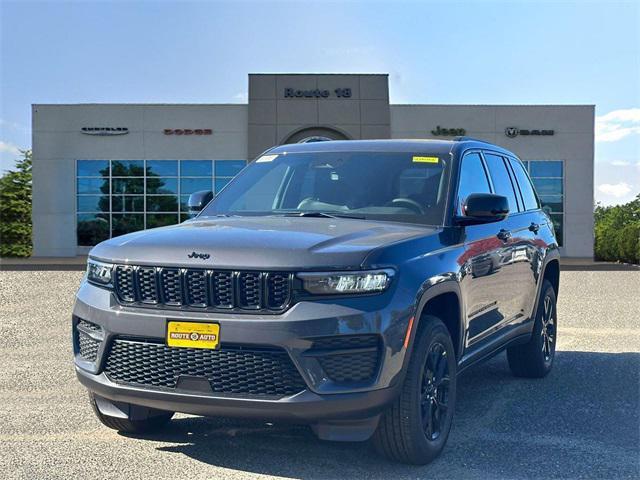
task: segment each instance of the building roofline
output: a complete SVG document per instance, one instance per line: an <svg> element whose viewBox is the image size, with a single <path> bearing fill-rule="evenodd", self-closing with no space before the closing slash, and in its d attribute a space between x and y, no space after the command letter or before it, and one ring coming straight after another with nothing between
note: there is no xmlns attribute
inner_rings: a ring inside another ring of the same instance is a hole
<svg viewBox="0 0 640 480"><path fill-rule="evenodd" d="M389 103L390 107L394 107L401 106L401 107L408 106L422 107L426 106L449 107L595 107L595 104L533 104L535 103L527 104L453 104L449 103L437 104L439 103L434 104L428 103L423 104L411 103L403 104Z"/></svg>
<svg viewBox="0 0 640 480"><path fill-rule="evenodd" d="M275 75L298 76L324 76L328 75L337 76L364 76L362 75L371 76L389 76L389 73L371 73L367 72L361 73L338 73L334 72L322 73L302 73L298 72L294 73L266 73L250 73L247 75Z"/></svg>
<svg viewBox="0 0 640 480"><path fill-rule="evenodd" d="M87 103L33 103L32 106L244 106L248 106L248 103L125 103L119 102L109 103L101 102L99 103L93 102Z"/></svg>
<svg viewBox="0 0 640 480"><path fill-rule="evenodd" d="M33 103L32 106L201 106L205 107L226 106L248 106L248 103L139 103L115 102L111 103L103 102L89 102L85 103L80 102L76 103ZM405 104L400 104L390 103L389 107L590 107L595 108L596 104L447 104L429 103L419 104L415 103Z"/></svg>

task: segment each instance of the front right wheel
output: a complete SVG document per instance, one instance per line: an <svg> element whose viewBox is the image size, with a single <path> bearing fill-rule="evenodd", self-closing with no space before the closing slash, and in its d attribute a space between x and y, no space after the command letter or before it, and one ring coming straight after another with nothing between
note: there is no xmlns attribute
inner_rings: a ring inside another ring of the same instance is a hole
<svg viewBox="0 0 640 480"><path fill-rule="evenodd" d="M372 440L376 450L390 459L404 463L421 465L429 463L440 454L448 438L455 406L456 392L456 361L454 348L447 328L439 318L428 315L422 318L415 338L414 344L401 393L388 410L383 414Z"/></svg>

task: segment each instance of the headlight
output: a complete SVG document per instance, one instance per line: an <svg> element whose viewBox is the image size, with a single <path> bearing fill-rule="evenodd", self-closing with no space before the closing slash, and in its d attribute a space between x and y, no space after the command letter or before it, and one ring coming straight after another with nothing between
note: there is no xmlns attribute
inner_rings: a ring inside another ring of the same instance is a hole
<svg viewBox="0 0 640 480"><path fill-rule="evenodd" d="M327 272L317 273L313 272L305 273L299 273L298 276L303 282L304 289L309 293L322 295L343 294L375 293L384 291L390 284L393 274L393 270L387 269L383 270L354 272Z"/></svg>
<svg viewBox="0 0 640 480"><path fill-rule="evenodd" d="M87 279L91 282L104 286L111 286L112 277L113 265L111 264L100 262L95 260L89 259L87 265Z"/></svg>

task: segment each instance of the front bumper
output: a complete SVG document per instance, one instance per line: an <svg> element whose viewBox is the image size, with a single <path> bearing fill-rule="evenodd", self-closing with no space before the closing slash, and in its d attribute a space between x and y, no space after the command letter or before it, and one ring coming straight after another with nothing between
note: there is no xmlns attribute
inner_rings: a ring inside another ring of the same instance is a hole
<svg viewBox="0 0 640 480"><path fill-rule="evenodd" d="M187 311L167 311L143 308L125 307L119 304L111 292L84 282L78 292L74 310L74 329L80 318L101 327L100 342L93 361L80 356L77 344L75 350L75 361L78 378L88 389L107 399L156 409L211 416L235 416L287 420L313 423L334 420L369 418L381 412L396 397L406 351L403 345L411 308L398 309L392 290L376 296L299 303L280 315L228 314ZM117 383L108 377L104 371L110 348L115 339L124 338L164 342L167 319L216 322L220 324L221 343L259 347L273 347L285 350L307 387L298 393L278 398L262 398L258 396L221 394L188 388L160 389L142 385ZM377 334L380 338L379 360L376 373L370 380L350 382L332 380L316 357L308 354L318 337Z"/></svg>

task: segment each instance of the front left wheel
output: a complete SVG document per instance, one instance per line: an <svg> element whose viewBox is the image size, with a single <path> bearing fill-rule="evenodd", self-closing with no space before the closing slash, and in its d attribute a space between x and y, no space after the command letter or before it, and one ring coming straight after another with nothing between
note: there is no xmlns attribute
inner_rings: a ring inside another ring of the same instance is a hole
<svg viewBox="0 0 640 480"><path fill-rule="evenodd" d="M456 368L457 364L453 344L447 328L439 318L429 315L422 318L416 335L403 386L399 396L387 411L383 413L372 441L376 450L390 459L403 463L423 465L431 462L439 455L447 441L452 422L456 396Z"/></svg>

